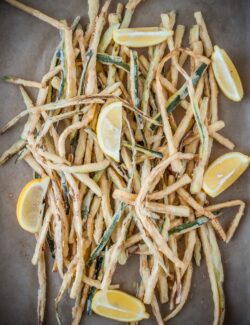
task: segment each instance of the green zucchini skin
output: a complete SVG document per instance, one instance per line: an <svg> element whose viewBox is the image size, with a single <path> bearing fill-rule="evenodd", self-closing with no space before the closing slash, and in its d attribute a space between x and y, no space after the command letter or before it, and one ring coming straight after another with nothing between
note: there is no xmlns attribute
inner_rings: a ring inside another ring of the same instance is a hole
<svg viewBox="0 0 250 325"><path fill-rule="evenodd" d="M140 105L139 86L139 71L138 54L136 51L132 51L131 59L130 64L131 83L132 99L135 106L135 107L139 109ZM146 140L144 132L144 126L142 118L140 115L136 114L135 116L137 124L141 132L143 140L144 145L146 145Z"/></svg>
<svg viewBox="0 0 250 325"><path fill-rule="evenodd" d="M174 234L179 233L190 228L197 227L198 227L208 222L210 220L206 217L204 216L201 217L196 219L196 220L186 223L182 224L178 226L174 227L168 231L169 236Z"/></svg>
<svg viewBox="0 0 250 325"><path fill-rule="evenodd" d="M112 221L108 228L105 231L98 245L94 251L92 253L89 259L87 264L90 265L99 255L106 245L110 238L115 227L119 221L125 208L126 204L122 202L119 206L113 217Z"/></svg>
<svg viewBox="0 0 250 325"><path fill-rule="evenodd" d="M169 236L174 234L179 233L185 230L192 229L190 228L196 227L193 229L197 228L210 221L210 220L212 220L205 216L202 216L194 220L177 226L172 228L168 231L168 234ZM219 216L221 213L221 211L219 210L214 212L214 215Z"/></svg>
<svg viewBox="0 0 250 325"><path fill-rule="evenodd" d="M94 197L94 193L90 190L89 190L84 200L82 207L81 215L82 219L87 218L87 217L89 213L91 203ZM104 172L103 170L100 171L95 173L93 180L97 183L98 183L100 179Z"/></svg>
<svg viewBox="0 0 250 325"><path fill-rule="evenodd" d="M89 49L86 54L86 62L84 64L82 72L80 79L79 86L79 90L80 90L78 94L79 95L83 95L84 90L83 88L86 75L89 63L93 55L93 53L92 49Z"/></svg>
<svg viewBox="0 0 250 325"><path fill-rule="evenodd" d="M65 86L66 77L65 72L65 57L64 52L62 48L61 47L58 51L57 56L59 59L61 63L62 68L61 75L61 81L59 90L58 94L57 99L58 100L62 99L64 94Z"/></svg>
<svg viewBox="0 0 250 325"><path fill-rule="evenodd" d="M87 304L86 309L87 315L92 315L92 309L91 307L94 294L96 290L96 288L95 287L91 287L89 292L87 300ZM95 279L97 279L102 267L104 258L102 257L104 256L98 256L97 259L95 273Z"/></svg>
<svg viewBox="0 0 250 325"><path fill-rule="evenodd" d="M114 65L128 72L130 71L130 69L129 65L125 62L124 62L120 56L109 55L104 53L97 53L96 59L103 64L110 65Z"/></svg>
<svg viewBox="0 0 250 325"><path fill-rule="evenodd" d="M48 230L46 237L46 238L48 245L49 249L51 253L52 258L55 259L55 245L54 241L49 232Z"/></svg>
<svg viewBox="0 0 250 325"><path fill-rule="evenodd" d="M52 258L55 259L55 244L53 239L50 234L49 229L46 235L46 240L48 244L49 249L51 253ZM42 178L41 177L41 175L36 172L34 172L33 178L36 179ZM45 215L45 209L43 212L43 219Z"/></svg>
<svg viewBox="0 0 250 325"><path fill-rule="evenodd" d="M65 205L65 209L66 215L68 215L70 210L69 197L68 190L66 182L65 174L62 172L60 173L61 179L61 185L63 192L63 196Z"/></svg>
<svg viewBox="0 0 250 325"><path fill-rule="evenodd" d="M178 105L181 101L182 100L186 98L188 94L188 88L187 81L176 93L169 98L166 105L166 109L168 113L171 113ZM192 82L193 86L195 86L204 73L208 66L207 64L203 63L201 63L192 76ZM154 120L158 122L161 121L161 114L159 113L155 115ZM152 123L151 123L150 127L152 131L153 130L158 126Z"/></svg>
<svg viewBox="0 0 250 325"><path fill-rule="evenodd" d="M149 149L137 144L135 144L135 149L139 152L143 153L149 156L153 156L153 157L161 159L163 158L163 154L161 152ZM129 143L125 141L123 141L122 144L126 147L132 150L132 145Z"/></svg>

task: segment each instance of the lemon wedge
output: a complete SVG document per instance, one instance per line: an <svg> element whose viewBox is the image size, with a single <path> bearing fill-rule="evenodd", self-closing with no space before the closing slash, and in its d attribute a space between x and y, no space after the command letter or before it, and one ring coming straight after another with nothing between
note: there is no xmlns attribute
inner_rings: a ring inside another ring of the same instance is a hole
<svg viewBox="0 0 250 325"><path fill-rule="evenodd" d="M224 191L234 183L241 175L248 168L250 159L249 157L241 153L237 152L231 152L221 156L212 163L205 172L203 184L203 188L206 193L212 197L216 197L217 196Z"/></svg>
<svg viewBox="0 0 250 325"><path fill-rule="evenodd" d="M97 138L100 146L104 153L111 157L116 161L119 162L120 158L121 135L122 127L122 102L115 102L103 107L99 115L96 128Z"/></svg>
<svg viewBox="0 0 250 325"><path fill-rule="evenodd" d="M233 63L225 51L216 45L214 47L214 51L212 55L212 67L218 84L220 88L225 95L227 97L233 101L240 101L243 97L243 89L241 81L238 73Z"/></svg>
<svg viewBox="0 0 250 325"><path fill-rule="evenodd" d="M46 178L35 179L27 183L22 190L19 196L16 209L17 218L19 223L22 228L29 232L34 233L38 232L40 228L42 223L43 203L44 197L46 193L48 186L50 180L49 177L44 177Z"/></svg>
<svg viewBox="0 0 250 325"><path fill-rule="evenodd" d="M144 319L149 319L149 314L145 311L145 307L143 303L138 299L126 293L119 290L100 290L94 295L92 303L92 310L97 314L105 317L123 322L131 322L138 321Z"/></svg>
<svg viewBox="0 0 250 325"><path fill-rule="evenodd" d="M165 29L166 28L152 27L146 27L142 28L132 28L118 29L113 31L113 38L116 43L130 47L136 47L136 48L152 46L160 43L166 40L169 36L173 35L173 31Z"/></svg>

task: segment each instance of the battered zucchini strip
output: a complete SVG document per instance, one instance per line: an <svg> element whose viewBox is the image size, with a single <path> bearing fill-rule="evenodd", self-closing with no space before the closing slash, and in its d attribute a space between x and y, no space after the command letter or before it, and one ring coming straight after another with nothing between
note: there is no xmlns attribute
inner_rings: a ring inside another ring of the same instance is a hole
<svg viewBox="0 0 250 325"><path fill-rule="evenodd" d="M108 10L110 3L111 0L107 0L103 6L100 14L97 18L96 21L94 33L91 41L90 48L93 52L93 55L90 60L89 64L87 80L86 85L86 89L85 91L87 95L90 94L97 93L97 85L96 64L96 58L97 50L101 35L103 29L106 21L107 10ZM87 37L86 35L85 40Z"/></svg>
<svg viewBox="0 0 250 325"><path fill-rule="evenodd" d="M26 154L23 159L34 171L40 175L44 175L44 176L46 175L42 167L37 162L34 158L31 153L26 153Z"/></svg>
<svg viewBox="0 0 250 325"><path fill-rule="evenodd" d="M133 104L135 107L139 108L140 104L139 89L139 74L138 59L138 55L136 51L130 51L130 91ZM144 144L144 145L147 143L145 138L143 121L140 115L135 115L136 121L139 129L141 133Z"/></svg>
<svg viewBox="0 0 250 325"><path fill-rule="evenodd" d="M68 30L69 28L66 24L59 21L53 18L48 16L45 14L22 3L16 0L5 0L6 2L19 9L41 20L61 30Z"/></svg>
<svg viewBox="0 0 250 325"><path fill-rule="evenodd" d="M213 51L213 48L211 40L208 33L206 25L201 12L195 12L194 15L195 18L198 25L199 25L199 29L201 40L202 40L204 45L205 51L207 57L210 57Z"/></svg>
<svg viewBox="0 0 250 325"><path fill-rule="evenodd" d="M38 323L39 325L44 323L44 319L46 303L46 297L47 287L46 282L47 278L46 273L46 268L45 255L44 251L42 251L39 257L38 264L38 281L39 285L38 294L37 309L37 313Z"/></svg>
<svg viewBox="0 0 250 325"><path fill-rule="evenodd" d="M99 197L94 197L89 213L87 220L87 234L90 241L93 241L94 228L94 224L96 215L98 212L101 205L101 198Z"/></svg>
<svg viewBox="0 0 250 325"><path fill-rule="evenodd" d="M160 78L161 83L164 88L172 94L176 93L178 91L172 84L169 80L161 75ZM180 103L181 106L186 110L187 110L190 104L189 103L187 100L182 100Z"/></svg>
<svg viewBox="0 0 250 325"><path fill-rule="evenodd" d="M44 244L51 220L52 216L52 212L50 208L48 208L45 215L43 222L42 227L40 231L38 236L36 245L34 253L32 259L32 264L35 265L38 263L40 258L43 253L42 251L43 249ZM44 256L42 257L43 259L44 257Z"/></svg>
<svg viewBox="0 0 250 325"><path fill-rule="evenodd" d="M126 187L126 185L122 178L118 175L112 167L109 167L107 170L108 176L111 180L115 187L119 189L125 189Z"/></svg>
<svg viewBox="0 0 250 325"><path fill-rule="evenodd" d="M70 165L70 162L68 160L57 155L48 151L45 151L41 149L37 149L36 151L38 155L46 159L46 160L50 160L51 162L61 164Z"/></svg>
<svg viewBox="0 0 250 325"><path fill-rule="evenodd" d="M100 188L97 183L97 181L89 177L88 175L84 174L75 174L74 176L84 184L94 193L99 197L103 196Z"/></svg>
<svg viewBox="0 0 250 325"><path fill-rule="evenodd" d="M124 16L122 21L121 24L120 28L128 28L132 19L133 14L136 8L141 1L142 0L128 0L128 3L126 4L126 8Z"/></svg>
<svg viewBox="0 0 250 325"><path fill-rule="evenodd" d="M216 216L202 207L187 191L182 188L177 190L178 195L182 198L196 211L202 215L204 215L210 219L213 226L216 230L220 236L225 242L226 240L226 235L222 227L217 219L213 219L217 217Z"/></svg>
<svg viewBox="0 0 250 325"><path fill-rule="evenodd" d="M92 286L90 289L87 300L87 304L86 309L88 315L92 315L92 311L91 307L93 296L96 290L95 291L95 287ZM103 257L101 256L97 258L96 264L94 277L97 279L99 275L102 268L103 262Z"/></svg>
<svg viewBox="0 0 250 325"><path fill-rule="evenodd" d="M94 238L95 243L96 243L97 245L100 240L102 236L104 228L104 220L102 211L101 209L97 215L95 223L95 228L93 236Z"/></svg>
<svg viewBox="0 0 250 325"><path fill-rule="evenodd" d="M225 127L225 123L224 122L220 120L221 121L214 122L214 123L209 125L207 128L209 136L212 137L214 133L220 130ZM184 140L183 138L183 144L184 146L188 145L197 140L199 140L199 135L197 131L198 130L196 130L192 132L194 133L190 133Z"/></svg>
<svg viewBox="0 0 250 325"><path fill-rule="evenodd" d="M90 286L86 284L83 289L82 292L79 303L77 303L74 307L72 312L73 316L72 325L78 325L80 322L85 305L87 300L90 287ZM90 266L88 275L91 279L93 277L95 270L95 263L94 263Z"/></svg>
<svg viewBox="0 0 250 325"><path fill-rule="evenodd" d="M96 57L98 62L99 62L105 65L112 66L114 65L115 66L125 71L125 72L129 72L130 70L130 69L129 65L125 62L123 60L120 56L114 55L113 54L111 55L104 53L97 53L97 55ZM112 85L112 83L109 84Z"/></svg>
<svg viewBox="0 0 250 325"><path fill-rule="evenodd" d="M228 208L230 207L239 206L239 210L238 211L234 217L232 222L227 231L227 235L226 242L228 243L232 238L237 228L244 213L245 208L245 204L243 201L239 200L232 200L234 201L229 201L222 203L217 204L206 207L207 210L210 211L215 211L218 209Z"/></svg>
<svg viewBox="0 0 250 325"><path fill-rule="evenodd" d="M142 281L143 287L144 289L145 287L146 289L149 278L149 271L148 267L147 258L145 255L141 255L140 258L140 273ZM157 321L158 325L163 325L164 323L160 312L158 303L155 294L153 294L152 300L151 302L152 310ZM143 294L142 295L143 297Z"/></svg>
<svg viewBox="0 0 250 325"><path fill-rule="evenodd" d="M91 184L91 188L88 192L84 199L82 206L82 214L81 212L82 218L87 218L92 200L93 200L95 192L97 192L99 197L103 197L104 196L101 190L97 184L100 180L104 172L105 171L98 171L100 172L96 172L94 177L92 181L92 183L96 183L95 184ZM98 186L98 190L97 188Z"/></svg>
<svg viewBox="0 0 250 325"><path fill-rule="evenodd" d="M100 3L100 1L98 0L88 0L88 12L89 22L85 36L85 40L86 44L88 44L90 40L95 28L96 20L98 14Z"/></svg>
<svg viewBox="0 0 250 325"><path fill-rule="evenodd" d="M2 79L7 82L14 84L20 85L28 87L32 87L40 89L44 87L41 83L33 81L27 80L26 80L19 78L11 76L3 76Z"/></svg>
<svg viewBox="0 0 250 325"><path fill-rule="evenodd" d="M186 82L176 93L169 98L166 104L165 108L168 113L171 113L183 99L185 99L188 94L188 87ZM208 63L201 63L199 67L196 69L195 73L191 76L192 84L195 86L199 80L206 69L207 69ZM154 130L156 126L155 127L155 122L160 121L161 119L161 113L159 113L155 115L153 119L154 121L150 126L151 129Z"/></svg>
<svg viewBox="0 0 250 325"><path fill-rule="evenodd" d="M56 77L56 76L60 71L61 73L62 67L61 65L58 65L53 68L52 68L43 76L42 81L41 83L42 87L46 87L47 82L51 80L52 83L52 80L51 79Z"/></svg>
<svg viewBox="0 0 250 325"><path fill-rule="evenodd" d="M100 41L98 48L98 52L103 53L104 53L112 41L113 37L113 31L119 28L120 24L119 21L119 17L117 14L111 13L108 17L109 23L109 27L104 33Z"/></svg>
<svg viewBox="0 0 250 325"><path fill-rule="evenodd" d="M224 280L223 269L221 261L221 258L216 238L213 231L211 227L204 226L199 229L199 233L201 238L203 249L206 259L209 277L212 291L214 304L214 319L213 324L216 325L222 324L224 319L225 306L223 289L222 286Z"/></svg>
<svg viewBox="0 0 250 325"><path fill-rule="evenodd" d="M182 289L182 293L180 302L177 306L171 313L164 317L164 322L166 322L170 319L176 316L181 310L185 304L187 300L190 290L191 286L191 282L193 270L192 264L191 262L186 272L186 275L185 275L183 284Z"/></svg>
<svg viewBox="0 0 250 325"><path fill-rule="evenodd" d="M196 122L199 127L198 127L201 139L200 141L201 141L199 156L199 161L193 172L193 178L190 187L190 191L192 194L200 192L202 187L203 181L203 177L206 165L207 165L209 157L208 154L208 144L209 146L208 132L203 121L203 120L199 114L198 115L194 114L196 117ZM201 110L204 109L207 111L208 105L208 98L204 97L202 101L202 105L204 105L204 108L201 107ZM193 104L197 107L195 103ZM192 103L192 98L191 101ZM196 112L197 113L198 109Z"/></svg>
<svg viewBox="0 0 250 325"><path fill-rule="evenodd" d="M60 288L58 293L55 299L55 308L57 312L58 308L58 307L61 300L65 292L69 287L73 276L74 276L77 260L76 255L71 261L68 266L67 270L64 274Z"/></svg>
<svg viewBox="0 0 250 325"><path fill-rule="evenodd" d="M140 145L136 144L135 147L138 152L141 152L146 154L146 155L161 159L163 158L163 154L161 152L146 148ZM132 149L132 145L129 143L125 141L123 141L122 144L127 148Z"/></svg>
<svg viewBox="0 0 250 325"><path fill-rule="evenodd" d="M212 138L225 147L230 150L233 150L235 146L236 145L227 138L216 132L212 132L211 135Z"/></svg>
<svg viewBox="0 0 250 325"><path fill-rule="evenodd" d="M110 249L110 254L109 262L107 266L104 270L104 274L103 279L101 284L101 288L102 290L106 290L110 286L114 272L115 272L116 264L117 264L119 255L122 253L123 245L126 238L126 235L132 216L130 213L124 220L121 228L116 242Z"/></svg>
<svg viewBox="0 0 250 325"><path fill-rule="evenodd" d="M20 139L12 145L11 146L11 147L3 152L0 158L0 166L4 164L11 158L19 152L25 147L26 143L26 141L22 139Z"/></svg>
<svg viewBox="0 0 250 325"><path fill-rule="evenodd" d="M160 64L159 64L164 54L167 45L166 41L161 44L156 46L155 50L154 51L154 55L152 60L150 63L144 85L142 97L141 106L142 111L146 113L147 114L149 113L148 109L149 93L150 88L154 78L155 78L156 75L156 81L157 79L157 71L159 71L159 75L161 71L162 70L158 67L162 65Z"/></svg>
<svg viewBox="0 0 250 325"><path fill-rule="evenodd" d="M71 175L70 175L66 173L65 175L68 182L72 189L73 212L74 226L77 237L77 250L76 254L77 258L77 262L75 278L71 288L70 295L71 298L76 298L81 289L81 281L85 266L84 257L84 244L82 227L82 223L80 209L79 190L77 184Z"/></svg>
<svg viewBox="0 0 250 325"><path fill-rule="evenodd" d="M191 182L191 178L186 174L185 173L182 177L173 184L164 188L163 190L157 192L153 192L152 194L147 195L147 199L150 200L160 200L172 193L179 189L179 188L183 187Z"/></svg>
<svg viewBox="0 0 250 325"><path fill-rule="evenodd" d="M102 161L97 163L93 163L82 165L73 166L69 166L61 164L55 164L47 161L47 162L43 164L51 169L58 171L61 171L72 174L81 174L81 173L85 174L93 172L100 171L105 169L109 166L109 162L108 160L104 160Z"/></svg>
<svg viewBox="0 0 250 325"><path fill-rule="evenodd" d="M54 76L51 80L51 86L58 91L59 91L61 82L61 80L58 76Z"/></svg>
<svg viewBox="0 0 250 325"><path fill-rule="evenodd" d="M93 262L101 252L106 245L110 238L113 231L115 227L119 221L123 213L125 206L125 204L121 202L115 214L114 215L110 224L109 227L107 227L98 245L94 251L92 252L90 257L88 261L88 265L92 264Z"/></svg>
<svg viewBox="0 0 250 325"><path fill-rule="evenodd" d="M165 63L170 59L170 58L174 56L170 53L162 59L162 60L158 66L156 74L156 76L157 96L160 108L160 113L162 118L163 124L163 128L165 136L166 136L169 155L173 155L177 152L177 148L174 143L173 138L173 134L171 126L168 117L168 115L165 109L165 104L166 106L165 99L163 93L163 89L160 80L160 76ZM182 165L180 161L176 160L175 159L172 163L172 168L174 172L181 172L182 168Z"/></svg>
<svg viewBox="0 0 250 325"><path fill-rule="evenodd" d="M63 197L65 205L65 209L66 215L68 215L70 210L70 204L68 188L66 180L65 175L62 171L60 174L61 182L61 186L63 194Z"/></svg>
<svg viewBox="0 0 250 325"><path fill-rule="evenodd" d="M73 46L73 39L72 41L73 34L71 29L69 30L65 30L64 33L64 46L65 56L66 76L66 90L65 94L66 98L71 98L77 95L76 80L76 73L75 58Z"/></svg>
<svg viewBox="0 0 250 325"><path fill-rule="evenodd" d="M69 249L68 245L68 241L69 225L63 200L63 197L56 181L52 181L53 196L51 193L50 201L54 200L56 203L56 211L55 209L56 218L59 217L62 224L61 226L62 236L62 244L63 256L65 259L68 255L68 249ZM51 173L49 171L48 175L51 177ZM57 212L58 213L60 214L58 216Z"/></svg>

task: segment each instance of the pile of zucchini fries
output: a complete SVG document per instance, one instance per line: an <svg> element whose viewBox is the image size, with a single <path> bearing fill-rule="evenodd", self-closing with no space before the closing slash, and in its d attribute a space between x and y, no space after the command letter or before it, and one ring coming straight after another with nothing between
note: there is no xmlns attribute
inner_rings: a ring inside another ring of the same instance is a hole
<svg viewBox="0 0 250 325"><path fill-rule="evenodd" d="M17 161L24 160L34 171L34 177L49 176L51 180L46 199L43 223L40 231L36 236L36 245L32 263L38 266L39 289L38 294L38 323L43 324L46 299L46 277L45 254L50 252L54 260L53 271L57 271L63 282L55 300L57 319L60 324L59 305L64 294L68 291L75 304L72 310L72 324L79 324L85 307L91 314L91 300L96 289L119 288L111 282L117 265L129 263L130 254L139 254L141 281L138 285L137 296L146 304L151 304L153 313L158 323L162 324L179 313L187 300L190 289L194 263L199 266L203 254L206 260L214 301L214 324L221 324L224 316L223 269L216 236L226 242L231 239L243 214L245 205L240 199L210 206L202 187L203 177L215 140L232 151L234 144L218 132L226 125L218 117L218 89L210 63L213 47L204 21L200 11L194 14L196 24L190 29L188 49L183 48L184 25L176 25L176 13L172 11L161 15L161 26L175 32L166 41L142 52L113 43L112 34L115 29L129 27L135 9L142 0L129 0L126 6L118 2L114 12L108 13L110 0L100 8L99 0L89 0L89 22L85 29L81 24L80 17L76 17L72 24L54 19L15 0L5 1L56 27L60 32L60 41L54 53L49 70L39 83L8 76L4 80L19 85L26 109L1 128L0 133L5 132L24 117L28 118L19 140L3 153L0 159L1 165L17 153ZM102 106L113 101L123 101L123 124L120 163L115 162L101 151L95 133L96 122ZM224 208L238 206L239 210L226 232L223 228L218 218ZM35 87L39 89L37 98L34 103L24 87ZM159 303L166 305L166 316L160 314ZM182 119L177 122L176 111L182 112Z"/></svg>

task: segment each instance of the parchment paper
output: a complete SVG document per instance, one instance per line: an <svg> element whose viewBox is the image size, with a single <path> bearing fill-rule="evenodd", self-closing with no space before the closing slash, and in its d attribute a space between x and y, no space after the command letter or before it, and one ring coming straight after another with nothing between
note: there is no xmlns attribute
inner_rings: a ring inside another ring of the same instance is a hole
<svg viewBox="0 0 250 325"><path fill-rule="evenodd" d="M160 13L175 9L178 13L178 23L190 26L195 23L193 16L194 10L201 10L206 20L213 42L226 49L235 63L243 82L245 93L244 101L238 103L234 103L219 95L219 117L226 121L226 128L221 132L236 142L236 150L250 154L250 98L249 94L250 86L250 0L244 0L156 0L144 0L134 16L132 26L156 26L160 24ZM32 176L31 171L24 161L15 164L13 159L0 170L0 300L0 323L4 325L30 325L36 323L37 281L37 272L31 261L35 243L35 239L19 227L15 214L15 207L19 191ZM52 54L56 45L59 41L59 34L56 29L0 1L0 75L8 74L39 81L44 73L48 70ZM245 215L235 236L229 245L220 243L225 273L226 316L225 325L245 325L250 324L249 304L250 300L250 266L250 211L248 205ZM191 294L182 312L169 324L202 325L213 324L213 302L206 268L203 261L201 268L195 268ZM56 18L72 21L76 15L81 15L83 24L87 24L87 0L24 0L24 2ZM0 81L0 120L1 126L24 108L18 87ZM137 258L129 258L127 267L120 267L115 277L114 283L121 282L121 289L135 294L133 283L138 276L138 267ZM250 185L250 172L248 171L236 184L214 201L238 198L249 203ZM57 274L51 274L51 265L48 270L49 276L49 291L45 324L56 324L54 309L54 300L61 281ZM24 121L0 137L0 153L17 140ZM64 324L70 324L72 300L64 299L60 309ZM116 322L96 316L85 316L83 323L90 325L99 325L116 324ZM218 144L212 158L214 158L227 151ZM152 315L150 319L142 324L157 324ZM223 218L229 220L231 215L229 211ZM28 90L34 97L35 91ZM113 5L117 4L118 0L113 0ZM167 311L166 305L162 309Z"/></svg>

